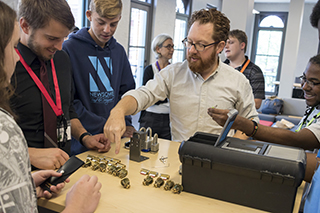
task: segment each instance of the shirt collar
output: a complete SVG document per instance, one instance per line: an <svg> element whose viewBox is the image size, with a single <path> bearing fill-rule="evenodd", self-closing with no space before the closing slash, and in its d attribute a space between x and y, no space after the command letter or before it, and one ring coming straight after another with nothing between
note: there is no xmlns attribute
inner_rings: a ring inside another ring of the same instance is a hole
<svg viewBox="0 0 320 213"><path fill-rule="evenodd" d="M225 59L224 63L228 65L230 64L230 60L229 59Z"/></svg>
<svg viewBox="0 0 320 213"><path fill-rule="evenodd" d="M246 56L245 55L246 60L244 61L242 65L235 68L236 69L239 71L241 71L241 70L244 66L247 61L248 61L248 57Z"/></svg>
<svg viewBox="0 0 320 213"><path fill-rule="evenodd" d="M39 60L37 56L31 49L20 42L19 42L17 46L18 49L21 55L25 61L30 67L32 63L33 63L35 59L38 59Z"/></svg>
<svg viewBox="0 0 320 213"><path fill-rule="evenodd" d="M245 64L247 62L248 58L249 57L245 56L246 60L244 61L242 65L235 68L236 69L239 71L241 71L241 70ZM229 65L230 64L230 60L228 59L227 58L224 62L224 63Z"/></svg>
<svg viewBox="0 0 320 213"><path fill-rule="evenodd" d="M243 67L248 60L248 58L249 57L245 56L246 59L241 66L241 69Z"/></svg>

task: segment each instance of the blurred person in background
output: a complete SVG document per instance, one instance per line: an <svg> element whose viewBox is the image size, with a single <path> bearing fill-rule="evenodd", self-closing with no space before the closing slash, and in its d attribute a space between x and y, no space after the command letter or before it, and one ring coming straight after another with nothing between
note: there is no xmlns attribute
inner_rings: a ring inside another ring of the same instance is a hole
<svg viewBox="0 0 320 213"><path fill-rule="evenodd" d="M141 111L140 120L139 118L140 127L151 128L153 133L157 133L159 138L171 140L170 120L169 115L170 111L168 98L159 101L145 110L146 111ZM154 75L170 64L169 60L171 59L174 51L174 46L172 37L166 34L160 34L154 38L152 42L152 49L155 56L157 60L156 62L147 66L144 71L143 78L143 85L145 85L149 80L154 78Z"/></svg>

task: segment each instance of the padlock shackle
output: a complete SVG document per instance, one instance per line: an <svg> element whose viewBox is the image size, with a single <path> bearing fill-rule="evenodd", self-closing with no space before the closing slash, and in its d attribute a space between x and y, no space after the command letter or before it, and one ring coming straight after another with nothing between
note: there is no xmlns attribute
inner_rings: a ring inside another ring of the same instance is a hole
<svg viewBox="0 0 320 213"><path fill-rule="evenodd" d="M156 132L153 137L153 141L152 144L156 144L158 140L158 134Z"/></svg>
<svg viewBox="0 0 320 213"><path fill-rule="evenodd" d="M146 130L149 140L150 139L152 138L152 131L151 127L148 127ZM148 133L149 131L149 135Z"/></svg>

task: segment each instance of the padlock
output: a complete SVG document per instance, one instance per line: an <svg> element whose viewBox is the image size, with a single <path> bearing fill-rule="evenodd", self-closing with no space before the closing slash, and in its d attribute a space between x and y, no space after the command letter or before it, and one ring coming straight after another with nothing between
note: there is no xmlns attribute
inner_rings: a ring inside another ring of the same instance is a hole
<svg viewBox="0 0 320 213"><path fill-rule="evenodd" d="M152 130L149 126L147 129L143 127L141 127L139 131L143 132L145 133L144 137L145 136L144 140L141 140L141 151L148 152L151 150L151 144L153 139L152 136Z"/></svg>
<svg viewBox="0 0 320 213"><path fill-rule="evenodd" d="M145 149L148 151L152 150L151 149L151 145L153 141L152 132L151 126L150 128L149 126L146 130L147 135ZM144 151L143 149L142 151Z"/></svg>
<svg viewBox="0 0 320 213"><path fill-rule="evenodd" d="M158 135L156 132L153 137L152 143L151 146L151 152L158 152L159 150Z"/></svg>

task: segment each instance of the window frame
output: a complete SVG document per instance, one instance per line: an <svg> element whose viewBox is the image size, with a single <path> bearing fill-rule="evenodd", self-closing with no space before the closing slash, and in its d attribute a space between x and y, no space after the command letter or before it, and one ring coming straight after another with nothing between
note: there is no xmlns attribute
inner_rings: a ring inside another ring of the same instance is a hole
<svg viewBox="0 0 320 213"><path fill-rule="evenodd" d="M186 22L186 25L185 36L187 36L188 30L189 15L178 13L176 13L176 17L175 22L178 19ZM183 48L181 49L175 49L177 48L174 49L175 53L176 51L181 52L182 50L183 54L183 61L186 57L186 50L183 45ZM175 43L177 42L181 43L184 38L183 38L179 41L174 41ZM179 47L178 46L178 44L175 44L175 47ZM175 61L172 62L175 63ZM174 36L173 39L175 36L174 34Z"/></svg>
<svg viewBox="0 0 320 213"><path fill-rule="evenodd" d="M88 27L90 26L90 22L87 18L86 13L87 10L89 10L89 8L91 0L84 0L83 7L83 26L81 27Z"/></svg>
<svg viewBox="0 0 320 213"><path fill-rule="evenodd" d="M81 10L80 8L81 16L82 16L81 19L81 25L77 26L76 24L74 25L80 29L85 26L89 26L90 22L89 23L86 17L86 12L89 8L89 5L91 0L82 0L81 5ZM68 0L66 0L71 10L72 10L72 8ZM76 20L75 14L73 14L73 15Z"/></svg>
<svg viewBox="0 0 320 213"><path fill-rule="evenodd" d="M251 51L251 57L250 57L253 63L255 63L256 56L257 50L258 38L258 34L260 30L277 31L281 31L282 33L282 38L280 50L279 59L277 70L276 81L280 80L282 64L283 55L285 39L286 35L286 30L288 18L288 12L259 12L261 13L255 15L254 29L253 36L253 41ZM284 25L284 27L283 28L271 27L261 27L259 26L262 20L268 16L271 16L269 15L274 15L279 17L283 21ZM265 91L266 96L267 95L277 95L279 85L275 85L275 87L274 92L269 92Z"/></svg>
<svg viewBox="0 0 320 213"><path fill-rule="evenodd" d="M185 8L184 7L185 11L184 15L183 13L176 12L176 16L175 21L175 23L177 19L181 20L186 22L186 26L185 37L187 36L189 28L189 24L190 14L192 14L191 7L192 9L192 0L182 0L183 3ZM185 60L186 58L186 47L185 49L183 45L183 49L173 49L176 51L183 52L183 59L181 60ZM172 41L175 43L175 47L178 47L178 44L176 44L177 42L181 43L184 38L182 38L181 41ZM175 33L173 36L173 40L175 37ZM173 61L174 64L177 61Z"/></svg>
<svg viewBox="0 0 320 213"><path fill-rule="evenodd" d="M153 4L154 0L148 0L148 2L144 2L137 0L131 0L129 18L130 16L129 32L128 47L127 51L128 59L130 58L129 51L130 53L130 47L137 47L135 46L130 45L131 25L131 16L132 8L135 8L141 10L147 11L147 17L145 41L144 54L144 69L150 62L150 58L151 40L152 26L153 8ZM142 79L140 79L140 80L135 81L139 83L140 81L141 80L141 84L142 84ZM136 88L140 87L141 85L136 85ZM143 76L143 72L142 75L140 76Z"/></svg>

